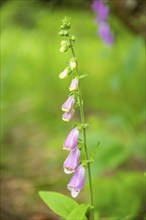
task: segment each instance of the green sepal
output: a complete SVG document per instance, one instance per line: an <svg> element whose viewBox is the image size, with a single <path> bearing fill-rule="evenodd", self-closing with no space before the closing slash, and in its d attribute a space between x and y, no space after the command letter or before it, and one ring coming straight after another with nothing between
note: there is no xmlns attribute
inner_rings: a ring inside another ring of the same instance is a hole
<svg viewBox="0 0 146 220"><path fill-rule="evenodd" d="M84 168L87 168L87 161L85 160L81 160L80 162Z"/></svg>
<svg viewBox="0 0 146 220"><path fill-rule="evenodd" d="M89 125L89 123L81 124L83 123L78 123L78 126L80 130L84 128L87 128Z"/></svg>
<svg viewBox="0 0 146 220"><path fill-rule="evenodd" d="M86 124L81 124L82 126L82 128L87 128L89 125L89 123L84 123Z"/></svg>
<svg viewBox="0 0 146 220"><path fill-rule="evenodd" d="M80 75L79 78L82 79L88 76L90 74L83 74L85 75Z"/></svg>
<svg viewBox="0 0 146 220"><path fill-rule="evenodd" d="M79 150L83 150L82 149L84 146L84 141L83 140L79 138L78 141L77 145L78 145Z"/></svg>
<svg viewBox="0 0 146 220"><path fill-rule="evenodd" d="M77 38L76 39L75 35L70 35L70 40L74 43Z"/></svg>

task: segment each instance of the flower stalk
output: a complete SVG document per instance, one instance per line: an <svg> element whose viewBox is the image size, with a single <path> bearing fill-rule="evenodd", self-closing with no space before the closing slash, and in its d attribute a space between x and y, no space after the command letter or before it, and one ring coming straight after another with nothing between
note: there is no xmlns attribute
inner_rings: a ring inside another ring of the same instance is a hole
<svg viewBox="0 0 146 220"><path fill-rule="evenodd" d="M62 21L61 30L58 35L65 37L68 40L62 40L61 45L60 52L66 52L71 49L72 56L69 61L69 65L65 69L64 71L60 73L59 78L64 79L75 71L75 75L72 79L69 89L70 93L68 98L62 106L62 110L64 113L62 117L63 121L70 121L73 116L75 112L75 109L79 107L80 113L81 122L72 129L63 144L63 149L70 151L70 152L64 163L64 172L68 174L74 173L67 187L71 192L72 197L77 197L84 185L85 172L85 168L87 168L88 172L89 183L91 206L91 211L89 214L89 220L94 220L94 209L93 198L92 185L91 174L90 159L88 153L86 137L86 129L88 125L85 121L85 116L84 112L83 101L80 82L82 78L83 78L88 74L80 76L78 69L78 64L77 59L75 54L74 45L76 38L74 35L70 35L69 30L71 25L69 20L70 19L66 18ZM80 152L84 148L85 157L84 161L79 162ZM83 140L79 139L79 136L81 129L83 133Z"/></svg>
<svg viewBox="0 0 146 220"><path fill-rule="evenodd" d="M83 101L81 91L80 81L79 80L78 87L79 101L80 105L79 103L81 122L82 124L86 124L85 119L83 104ZM88 176L89 180L90 196L91 206L94 207L93 196L92 183L91 174L91 170L90 163L87 163ZM86 133L86 129L87 128L83 127L83 139L85 154L86 160L89 161L88 151L87 148ZM75 58L76 57L75 54L74 48L73 47L71 39L70 42L72 54ZM94 209L92 209L91 215L90 219L93 220L94 220ZM78 67L76 67L76 74L79 78L80 77L79 70L78 72Z"/></svg>

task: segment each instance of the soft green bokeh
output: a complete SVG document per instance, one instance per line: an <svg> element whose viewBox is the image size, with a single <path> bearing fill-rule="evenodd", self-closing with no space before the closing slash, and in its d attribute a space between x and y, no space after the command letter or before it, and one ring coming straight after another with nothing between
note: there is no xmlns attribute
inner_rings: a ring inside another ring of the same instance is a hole
<svg viewBox="0 0 146 220"><path fill-rule="evenodd" d="M144 38L131 34L112 14L110 20L115 36L115 43L109 48L105 47L96 34L97 29L92 12L88 10L52 9L48 7L43 7L34 1L12 1L2 6L1 15L2 32L1 37L1 79L2 91L1 95L2 123L2 130L1 135L3 144L1 161L2 165L2 176L4 183L4 190L11 189L7 199L12 201L8 207L14 210L14 213L28 216L32 213L48 213L37 195L37 190L50 190L59 191L69 195L66 185L70 177L64 174L62 168L63 161L68 154L62 150L62 144L72 125L80 118L77 110L72 123L61 122L61 106L68 96L68 87L71 79L61 80L57 77L68 62L70 51L62 55L59 51L61 37L57 35L62 19L66 15L72 18L72 33L78 36L75 49L79 64L79 70L81 74L90 74L82 82L82 87L86 119L90 125L88 129L88 147L91 155L96 145L100 141L95 161L92 166L95 208L100 219L121 219L127 216L136 216L143 211L144 181L143 173L144 161L144 110L145 90L144 66L145 62L144 55ZM88 201L88 183L77 199L81 201ZM17 189L17 185L21 185L20 189L14 198L12 193ZM22 191L27 184L26 193ZM14 181L14 186L10 183Z"/></svg>

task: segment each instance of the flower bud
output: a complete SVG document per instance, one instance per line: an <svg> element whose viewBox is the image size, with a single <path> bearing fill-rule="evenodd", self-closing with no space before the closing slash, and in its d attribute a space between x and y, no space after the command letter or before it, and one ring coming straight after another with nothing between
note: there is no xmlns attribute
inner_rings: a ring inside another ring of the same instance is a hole
<svg viewBox="0 0 146 220"><path fill-rule="evenodd" d="M71 194L73 198L77 197L77 196L80 192L84 185L85 171L85 169L82 164L76 169L76 170L69 183L68 183L67 187L71 192Z"/></svg>
<svg viewBox="0 0 146 220"><path fill-rule="evenodd" d="M60 52L64 53L65 52L71 47L68 45L64 45L60 47Z"/></svg>
<svg viewBox="0 0 146 220"><path fill-rule="evenodd" d="M65 150L69 150L69 151L74 149L77 145L79 134L79 129L78 131L77 127L76 127L72 129L66 139L63 145L63 149Z"/></svg>
<svg viewBox="0 0 146 220"><path fill-rule="evenodd" d="M76 58L74 57L73 56L70 60L69 64L71 69L72 70L76 68L77 64Z"/></svg>
<svg viewBox="0 0 146 220"><path fill-rule="evenodd" d="M62 116L62 120L65 121L69 122L72 118L74 114L75 110L73 109L69 112L64 112L64 114Z"/></svg>
<svg viewBox="0 0 146 220"><path fill-rule="evenodd" d="M59 78L62 79L66 78L68 76L67 71L66 69L59 74Z"/></svg>
<svg viewBox="0 0 146 220"><path fill-rule="evenodd" d="M74 91L78 89L78 82L77 78L73 78L75 79L72 79L69 89L69 91Z"/></svg>
<svg viewBox="0 0 146 220"><path fill-rule="evenodd" d="M65 40L61 41L61 46L68 45L70 44L68 40Z"/></svg>
<svg viewBox="0 0 146 220"><path fill-rule="evenodd" d="M69 97L66 101L62 106L62 111L66 112L70 112L72 109L74 105L75 101L74 96L72 95L70 96Z"/></svg>
<svg viewBox="0 0 146 220"><path fill-rule="evenodd" d="M61 30L61 32L60 30L58 34L61 36L68 36L69 32L68 30Z"/></svg>
<svg viewBox="0 0 146 220"><path fill-rule="evenodd" d="M70 42L68 40L65 40L61 41L60 53L61 52L66 52L70 47Z"/></svg>
<svg viewBox="0 0 146 220"><path fill-rule="evenodd" d="M64 171L67 175L68 174L75 172L76 168L77 168L80 155L80 151L77 146L76 146L74 150L70 151L69 155L68 156L64 162L63 168L64 166Z"/></svg>
<svg viewBox="0 0 146 220"><path fill-rule="evenodd" d="M70 67L67 67L63 70L65 71L63 71L59 74L59 78L62 79L66 78L71 72L71 71Z"/></svg>

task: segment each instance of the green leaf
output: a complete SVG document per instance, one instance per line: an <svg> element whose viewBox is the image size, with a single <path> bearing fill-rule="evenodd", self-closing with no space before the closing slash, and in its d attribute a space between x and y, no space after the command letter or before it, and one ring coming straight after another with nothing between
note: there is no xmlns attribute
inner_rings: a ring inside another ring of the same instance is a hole
<svg viewBox="0 0 146 220"><path fill-rule="evenodd" d="M87 211L90 206L87 204L83 204L79 205L74 209L72 211L68 216L66 220L87 220L87 219L85 215Z"/></svg>
<svg viewBox="0 0 146 220"><path fill-rule="evenodd" d="M39 194L42 199L51 210L58 215L64 218L68 218L67 217L72 210L78 207L78 203L73 200L70 198L66 196L56 192L52 192L48 191L47 192L43 191L40 191Z"/></svg>

